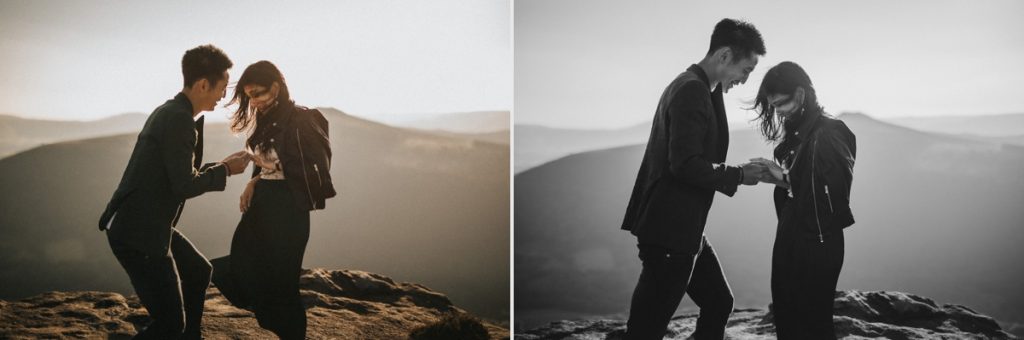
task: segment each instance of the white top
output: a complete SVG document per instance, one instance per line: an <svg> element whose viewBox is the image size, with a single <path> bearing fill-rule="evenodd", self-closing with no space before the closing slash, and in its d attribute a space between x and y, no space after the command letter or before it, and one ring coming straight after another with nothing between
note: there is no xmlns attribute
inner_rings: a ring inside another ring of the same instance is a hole
<svg viewBox="0 0 1024 340"><path fill-rule="evenodd" d="M285 177L277 154L273 147L270 147L264 152L260 152L257 150L248 150L252 156L255 165L261 167L260 178L266 180L283 180Z"/></svg>

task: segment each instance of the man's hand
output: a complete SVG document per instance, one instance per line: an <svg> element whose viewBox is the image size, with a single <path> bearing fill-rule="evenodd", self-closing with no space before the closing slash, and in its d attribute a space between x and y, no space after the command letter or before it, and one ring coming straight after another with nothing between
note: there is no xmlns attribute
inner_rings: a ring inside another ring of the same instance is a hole
<svg viewBox="0 0 1024 340"><path fill-rule="evenodd" d="M229 175L234 175L243 172L248 165L251 160L251 156L245 151L239 151L228 156L222 161L227 167Z"/></svg>
<svg viewBox="0 0 1024 340"><path fill-rule="evenodd" d="M253 193L256 182L261 179L258 177L253 177L247 184L240 198L240 210L243 214L251 204Z"/></svg>
<svg viewBox="0 0 1024 340"><path fill-rule="evenodd" d="M768 172L764 172L759 180L760 181L766 183L773 184L786 189L790 188L790 184L781 179L777 179Z"/></svg>
<svg viewBox="0 0 1024 340"><path fill-rule="evenodd" d="M767 168L763 165L758 163L746 163L741 165L742 177L743 179L741 183L744 185L753 185L757 184L763 173L767 172Z"/></svg>
<svg viewBox="0 0 1024 340"><path fill-rule="evenodd" d="M783 177L784 169L775 162L761 157L750 159L751 162L765 166L765 172L761 175L760 181L777 185L785 188L789 188L789 184L785 182Z"/></svg>

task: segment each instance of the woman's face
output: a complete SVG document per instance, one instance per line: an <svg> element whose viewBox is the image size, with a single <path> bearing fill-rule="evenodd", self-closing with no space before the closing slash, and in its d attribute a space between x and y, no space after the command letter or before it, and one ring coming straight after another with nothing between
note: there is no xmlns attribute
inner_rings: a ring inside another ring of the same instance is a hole
<svg viewBox="0 0 1024 340"><path fill-rule="evenodd" d="M243 88L244 93L249 97L249 110L256 112L262 112L276 104L277 99L279 92L279 86L277 82L274 82L269 89L264 86L253 84L245 85Z"/></svg>
<svg viewBox="0 0 1024 340"><path fill-rule="evenodd" d="M780 94L770 94L767 98L769 103L774 109L776 114L785 119L787 119L798 113L803 105L803 98L804 94L802 88L797 88L794 94L790 95Z"/></svg>

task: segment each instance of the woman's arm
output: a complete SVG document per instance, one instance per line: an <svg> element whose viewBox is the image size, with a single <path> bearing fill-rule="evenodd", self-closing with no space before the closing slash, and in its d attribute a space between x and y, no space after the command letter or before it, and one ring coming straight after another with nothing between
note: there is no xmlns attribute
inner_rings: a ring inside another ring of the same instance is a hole
<svg viewBox="0 0 1024 340"><path fill-rule="evenodd" d="M814 190L824 197L818 197L820 212L829 214L835 217L834 221L842 228L853 224L853 218L849 207L853 173L856 154L856 137L842 121L836 121L835 126L821 133L817 140L818 144L815 150L815 174L816 181Z"/></svg>
<svg viewBox="0 0 1024 340"><path fill-rule="evenodd" d="M312 164L310 169L306 169L311 181L310 185L319 188L319 192L323 198L330 198L336 195L330 172L332 154L331 145L329 138L329 123L319 110L313 109L309 109L305 120L300 126L301 140L300 145L304 150L306 161Z"/></svg>

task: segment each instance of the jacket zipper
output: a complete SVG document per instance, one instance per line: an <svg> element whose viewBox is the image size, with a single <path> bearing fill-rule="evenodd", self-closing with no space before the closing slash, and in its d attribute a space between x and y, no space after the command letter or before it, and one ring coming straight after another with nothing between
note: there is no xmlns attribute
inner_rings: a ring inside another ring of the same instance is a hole
<svg viewBox="0 0 1024 340"><path fill-rule="evenodd" d="M821 227L820 220L817 207L816 190L815 181L815 172L814 167L816 156L816 150L817 140L815 137L812 152L812 170L811 174L812 190L812 197L813 201L812 204L814 208L815 215L817 226L819 233L819 242L823 244L823 235Z"/></svg>
<svg viewBox="0 0 1024 340"><path fill-rule="evenodd" d="M824 186L824 191L829 205L830 211L830 213L834 214L834 211L830 195L827 184L825 185Z"/></svg>
<svg viewBox="0 0 1024 340"><path fill-rule="evenodd" d="M318 165L314 163L313 166L318 179L318 183L322 189L323 186L322 181L318 167Z"/></svg>
<svg viewBox="0 0 1024 340"><path fill-rule="evenodd" d="M304 182L305 182L311 205L315 209L317 208L311 192L308 180L308 174L305 167L305 162L303 150L301 144L301 140L298 127L296 130L296 137L300 151L300 158L302 162L302 166L304 177Z"/></svg>

